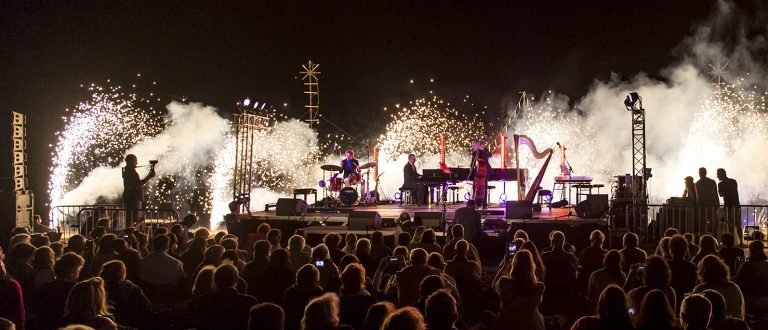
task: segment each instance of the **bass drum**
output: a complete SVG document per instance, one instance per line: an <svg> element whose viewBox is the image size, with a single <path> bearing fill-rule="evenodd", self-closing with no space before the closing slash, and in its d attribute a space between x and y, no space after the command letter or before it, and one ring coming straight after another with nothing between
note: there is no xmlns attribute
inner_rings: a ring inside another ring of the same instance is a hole
<svg viewBox="0 0 768 330"><path fill-rule="evenodd" d="M340 190L342 188L343 184L343 179L338 177L335 177L330 179L330 190L335 192Z"/></svg>
<svg viewBox="0 0 768 330"><path fill-rule="evenodd" d="M339 199L344 205L349 206L353 205L357 200L359 196L358 197L358 193L356 189L352 187L346 187L341 190L339 194Z"/></svg>

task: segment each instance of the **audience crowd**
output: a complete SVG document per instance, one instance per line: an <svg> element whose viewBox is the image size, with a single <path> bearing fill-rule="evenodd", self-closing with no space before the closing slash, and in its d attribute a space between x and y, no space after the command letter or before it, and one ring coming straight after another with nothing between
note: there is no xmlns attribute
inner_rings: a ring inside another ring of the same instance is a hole
<svg viewBox="0 0 768 330"><path fill-rule="evenodd" d="M202 228L190 232L195 216L187 216L181 224L112 232L108 223L100 221L85 235L74 235L61 242L53 242L44 234L32 233L26 228L14 228L6 248L0 252L0 329L385 329L578 329L768 329L768 263L762 241L752 241L747 252L734 246L734 235L723 234L720 242L712 235L702 235L694 246L695 237L670 228L649 253L642 249L637 234L625 233L621 250L607 247L605 234L597 229L589 235L587 247L577 251L562 231L550 232L548 246L537 246L524 231L515 232L499 265L482 264L478 247L487 247L483 233L473 233L473 240L466 239L460 223L449 227L443 240L430 228L419 226L387 238L378 230L367 238L329 233L314 247L299 233L284 233L263 223L255 233L243 238Z"/></svg>

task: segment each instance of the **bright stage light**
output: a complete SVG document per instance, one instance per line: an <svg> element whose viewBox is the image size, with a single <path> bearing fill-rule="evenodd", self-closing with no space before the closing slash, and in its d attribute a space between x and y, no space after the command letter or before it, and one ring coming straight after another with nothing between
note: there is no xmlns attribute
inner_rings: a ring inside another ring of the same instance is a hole
<svg viewBox="0 0 768 330"><path fill-rule="evenodd" d="M499 196L499 200L501 203L505 203L506 202L508 197L507 196L505 193L503 193Z"/></svg>
<svg viewBox="0 0 768 330"><path fill-rule="evenodd" d="M245 106L249 106L251 101L250 100L249 98L245 98L243 102L244 107Z"/></svg>

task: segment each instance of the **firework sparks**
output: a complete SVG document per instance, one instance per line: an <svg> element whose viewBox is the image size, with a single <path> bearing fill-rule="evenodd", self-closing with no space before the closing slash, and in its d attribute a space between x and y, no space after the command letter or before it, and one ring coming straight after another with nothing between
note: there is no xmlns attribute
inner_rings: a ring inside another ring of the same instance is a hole
<svg viewBox="0 0 768 330"><path fill-rule="evenodd" d="M55 149L52 153L53 161L48 191L52 207L66 202L64 195L76 186L92 170L100 166L114 166L120 163L126 150L146 137L153 136L160 132L163 126L158 111L147 105L153 103L156 99L143 98L134 93L129 93L119 86L105 87L92 84L86 89L92 93L90 99L79 104L72 110L67 109L68 115L62 118L65 125L63 130L56 133L57 141Z"/></svg>

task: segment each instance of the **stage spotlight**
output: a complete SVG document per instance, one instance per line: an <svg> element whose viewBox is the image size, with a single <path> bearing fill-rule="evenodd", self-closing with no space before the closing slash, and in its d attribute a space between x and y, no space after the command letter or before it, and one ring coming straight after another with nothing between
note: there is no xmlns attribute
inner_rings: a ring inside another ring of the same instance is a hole
<svg viewBox="0 0 768 330"><path fill-rule="evenodd" d="M638 110L642 110L642 99L637 92L631 92L626 98L624 102L625 106L628 111Z"/></svg>
<svg viewBox="0 0 768 330"><path fill-rule="evenodd" d="M401 200L402 194L400 192L396 192L394 195L394 199L397 200Z"/></svg>
<svg viewBox="0 0 768 330"><path fill-rule="evenodd" d="M507 196L505 193L503 193L499 196L499 200L501 203L505 203L506 202L508 197Z"/></svg>
<svg viewBox="0 0 768 330"><path fill-rule="evenodd" d="M471 199L471 195L468 191L464 196L464 199L467 201Z"/></svg>
<svg viewBox="0 0 768 330"><path fill-rule="evenodd" d="M245 106L249 106L251 101L250 100L249 98L245 98L243 102L244 107Z"/></svg>

